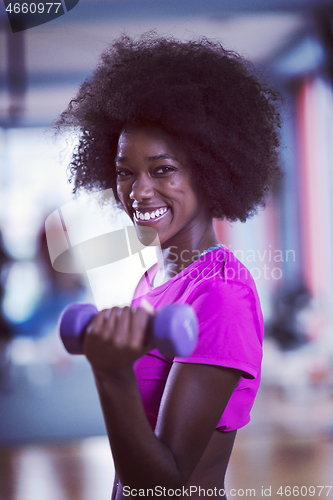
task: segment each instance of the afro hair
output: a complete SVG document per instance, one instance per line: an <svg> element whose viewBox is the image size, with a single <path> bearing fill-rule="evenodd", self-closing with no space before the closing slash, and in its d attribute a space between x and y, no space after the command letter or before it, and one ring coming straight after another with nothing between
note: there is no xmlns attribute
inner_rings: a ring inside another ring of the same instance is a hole
<svg viewBox="0 0 333 500"><path fill-rule="evenodd" d="M115 41L103 54L95 72L81 86L77 95L62 114L56 124L56 128L73 127L80 130L79 143L74 151L70 168L70 180L74 180L74 193L79 189L91 190L112 188L116 196L116 171L112 168L116 156L119 136L125 127L130 125L158 127L179 141L186 155L194 186L201 194L213 218L244 221L255 213L257 206L264 206L267 193L281 176L278 147L279 143L280 116L278 110L280 95L258 79L249 63L236 53L224 49L219 42L205 39L184 42L173 38L160 37L153 33L147 33L136 40L124 35Z"/></svg>

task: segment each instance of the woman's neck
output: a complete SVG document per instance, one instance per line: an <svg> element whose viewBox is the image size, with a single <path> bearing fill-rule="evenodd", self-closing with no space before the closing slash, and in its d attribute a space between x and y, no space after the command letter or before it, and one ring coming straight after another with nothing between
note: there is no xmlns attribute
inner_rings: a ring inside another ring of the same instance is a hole
<svg viewBox="0 0 333 500"><path fill-rule="evenodd" d="M162 249L160 246L156 246L158 270L154 278L153 283L154 287L159 286L164 283L183 270L199 258L202 252L208 248L219 243L211 226L206 227L200 236L189 238L187 240L180 241L178 245L174 244Z"/></svg>

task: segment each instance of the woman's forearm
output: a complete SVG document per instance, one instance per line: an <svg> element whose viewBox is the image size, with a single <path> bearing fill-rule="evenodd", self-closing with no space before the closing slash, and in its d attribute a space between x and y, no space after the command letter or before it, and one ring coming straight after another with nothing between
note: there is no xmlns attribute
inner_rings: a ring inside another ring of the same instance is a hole
<svg viewBox="0 0 333 500"><path fill-rule="evenodd" d="M98 390L114 461L116 470L121 482L125 486L144 488L159 486L178 487L184 482L173 455L170 449L156 437L146 417L133 370L131 369L118 376L103 378L95 374L96 383Z"/></svg>

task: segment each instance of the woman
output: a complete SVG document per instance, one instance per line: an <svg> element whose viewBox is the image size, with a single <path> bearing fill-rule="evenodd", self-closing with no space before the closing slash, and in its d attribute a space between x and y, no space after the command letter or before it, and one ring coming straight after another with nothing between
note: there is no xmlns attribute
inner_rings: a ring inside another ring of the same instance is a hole
<svg viewBox="0 0 333 500"><path fill-rule="evenodd" d="M93 76L82 85L77 96L60 118L58 126L75 126L81 129L80 143L72 158L71 171L75 181L74 192L78 189L113 188L118 201L137 227L152 226L159 236L163 266L154 267L140 280L132 306L101 311L89 325L84 348L93 370L102 406L116 470L114 496L118 499L129 496L189 496L196 498L205 494L225 499L224 477L237 429L247 424L260 379L263 327L260 305L253 279L242 264L218 242L213 229L213 218L245 221L264 200L269 189L280 175L277 152L279 117L275 104L277 95L259 82L245 62L236 54L225 50L218 42L203 40L185 43L148 34L135 41L123 36L106 52ZM189 358L168 360L145 342L144 333L150 312L140 304L142 296L156 310L168 303L189 303L193 308L199 320L199 341L194 353Z"/></svg>

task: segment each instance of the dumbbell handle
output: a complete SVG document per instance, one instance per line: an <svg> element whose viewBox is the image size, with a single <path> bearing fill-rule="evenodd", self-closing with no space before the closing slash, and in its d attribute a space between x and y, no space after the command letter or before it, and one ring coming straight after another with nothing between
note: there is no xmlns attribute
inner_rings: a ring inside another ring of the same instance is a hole
<svg viewBox="0 0 333 500"><path fill-rule="evenodd" d="M165 306L149 319L146 333L147 339L152 339L157 348L161 354L168 358L181 357L187 357L192 353L196 345L198 328L196 315L190 305L184 304L174 304ZM65 309L60 320L60 336L67 351L71 354L83 354L83 344L87 326L98 312L95 306L91 304L72 304Z"/></svg>

